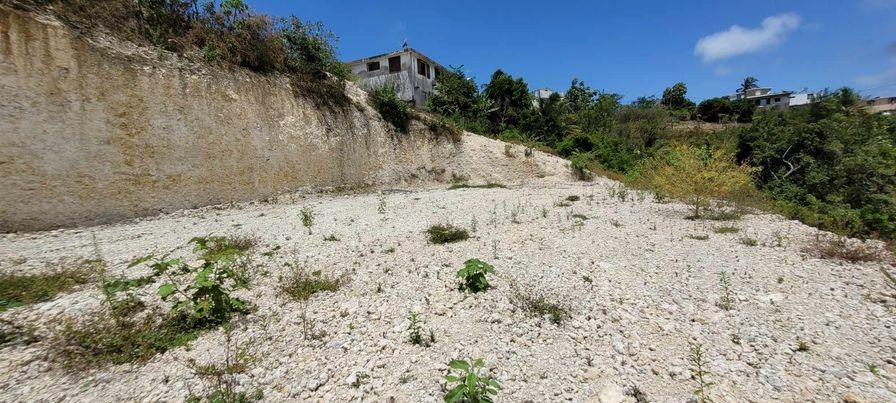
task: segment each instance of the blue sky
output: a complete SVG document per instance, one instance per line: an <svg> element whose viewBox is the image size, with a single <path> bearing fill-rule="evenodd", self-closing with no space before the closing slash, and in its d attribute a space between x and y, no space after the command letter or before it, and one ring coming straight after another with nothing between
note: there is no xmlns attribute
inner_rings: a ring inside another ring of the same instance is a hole
<svg viewBox="0 0 896 403"><path fill-rule="evenodd" d="M418 2L378 0L247 0L255 10L279 16L294 14L305 20L321 20L340 37L340 58L350 60L398 49L406 37L410 45L444 65L461 66L481 84L498 68L525 78L531 89L549 87L564 91L575 76L594 88L624 94L629 101L640 95L660 95L664 88L683 80L689 87L689 96L696 101L733 92L746 75L758 77L760 85L789 90L853 87L868 95L896 95L896 0L682 1L657 0L627 1L474 1L466 0Z"/></svg>

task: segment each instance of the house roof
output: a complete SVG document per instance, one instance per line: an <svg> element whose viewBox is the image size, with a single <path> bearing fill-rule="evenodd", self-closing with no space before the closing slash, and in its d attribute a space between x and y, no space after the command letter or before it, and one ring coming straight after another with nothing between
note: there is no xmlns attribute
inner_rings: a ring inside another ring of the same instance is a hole
<svg viewBox="0 0 896 403"><path fill-rule="evenodd" d="M447 70L444 66L430 58L421 52L413 48L408 47L394 51L346 62L346 64L353 65L365 63L371 61L405 53L414 53L420 58L437 67L443 70Z"/></svg>

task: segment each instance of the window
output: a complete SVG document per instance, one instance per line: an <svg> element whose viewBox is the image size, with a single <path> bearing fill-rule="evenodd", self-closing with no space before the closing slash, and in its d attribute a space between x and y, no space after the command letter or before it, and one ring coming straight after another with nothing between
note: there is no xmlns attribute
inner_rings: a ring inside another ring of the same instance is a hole
<svg viewBox="0 0 896 403"><path fill-rule="evenodd" d="M774 100L775 103L779 103L781 100L781 98L780 97L776 97Z"/></svg>
<svg viewBox="0 0 896 403"><path fill-rule="evenodd" d="M399 56L395 56L388 59L389 67L389 73L395 73L400 72L401 68L401 57Z"/></svg>
<svg viewBox="0 0 896 403"><path fill-rule="evenodd" d="M417 62L417 70L418 74L419 74L426 77L426 78L430 78L430 73L428 64L423 61L418 59Z"/></svg>
<svg viewBox="0 0 896 403"><path fill-rule="evenodd" d="M380 62L378 61L375 62L371 62L367 63L367 70L368 72L380 70Z"/></svg>
<svg viewBox="0 0 896 403"><path fill-rule="evenodd" d="M761 100L756 100L755 103L756 105L760 105L761 104Z"/></svg>

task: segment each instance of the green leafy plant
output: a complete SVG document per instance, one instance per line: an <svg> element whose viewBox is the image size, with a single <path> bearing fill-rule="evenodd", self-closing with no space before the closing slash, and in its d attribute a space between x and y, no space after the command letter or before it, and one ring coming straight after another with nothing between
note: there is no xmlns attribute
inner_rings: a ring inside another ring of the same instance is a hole
<svg viewBox="0 0 896 403"><path fill-rule="evenodd" d="M407 329L409 333L409 340L412 344L417 345L426 345L425 340L422 335L422 330L421 323L418 317L418 313L411 313L408 318L409 322Z"/></svg>
<svg viewBox="0 0 896 403"><path fill-rule="evenodd" d="M312 210L308 207L303 207L300 212L303 226L307 229L309 235L313 234L312 233L312 228L314 220L314 214Z"/></svg>
<svg viewBox="0 0 896 403"><path fill-rule="evenodd" d="M493 266L478 259L469 259L464 263L464 267L457 272L457 277L462 280L461 289L474 293L486 290L490 286L487 280L486 275L495 271Z"/></svg>
<svg viewBox="0 0 896 403"><path fill-rule="evenodd" d="M719 301L718 306L724 310L729 311L733 309L735 304L731 289L731 282L726 272L720 272L719 279L720 285L722 288L722 295Z"/></svg>
<svg viewBox="0 0 896 403"><path fill-rule="evenodd" d="M171 312L185 315L193 322L201 326L214 326L227 322L234 313L246 312L247 308L246 302L230 294L236 290L248 288L245 274L239 272L234 265L240 254L234 248L214 249L215 242L212 238L198 237L189 241L194 245L194 251L199 252L203 263L193 267L180 259L171 259L159 261L151 265L155 276L165 275L167 282L159 286L158 293L163 300L174 300ZM181 285L183 277L192 277L186 285Z"/></svg>
<svg viewBox="0 0 896 403"><path fill-rule="evenodd" d="M445 403L492 403L497 394L501 389L500 384L493 378L482 373L485 364L481 358L474 361L458 360L453 360L448 364L453 372L448 374L445 378L449 385L449 391L444 397Z"/></svg>
<svg viewBox="0 0 896 403"><path fill-rule="evenodd" d="M694 395L699 403L710 403L711 401L708 395L708 389L716 383L708 381L709 371L706 369L705 354L702 344L693 344L690 348L690 353L688 356L688 360L691 365L690 370L693 378L697 383L697 387L694 391Z"/></svg>
<svg viewBox="0 0 896 403"><path fill-rule="evenodd" d="M411 109L408 103L400 99L397 92L397 88L393 85L382 85L371 90L369 96L370 103L380 114L382 118L398 130L402 132L408 132L409 124L413 116Z"/></svg>
<svg viewBox="0 0 896 403"><path fill-rule="evenodd" d="M428 234L430 242L434 244L441 244L457 242L465 240L469 238L469 234L467 230L456 227L450 224L437 224L439 225L434 225L427 229L426 233Z"/></svg>

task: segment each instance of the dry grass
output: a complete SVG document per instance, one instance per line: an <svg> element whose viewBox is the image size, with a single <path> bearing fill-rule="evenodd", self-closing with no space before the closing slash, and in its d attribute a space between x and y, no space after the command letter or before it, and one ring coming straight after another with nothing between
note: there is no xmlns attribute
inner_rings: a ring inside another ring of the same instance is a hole
<svg viewBox="0 0 896 403"><path fill-rule="evenodd" d="M815 240L805 247L803 251L813 256L824 259L831 259L842 260L853 263L870 262L875 262L882 261L886 256L886 252L881 248L863 241L850 241L850 238L835 236L817 236Z"/></svg>

